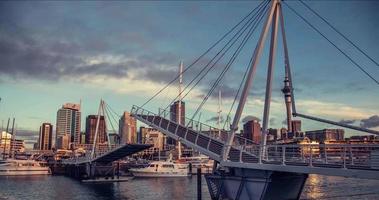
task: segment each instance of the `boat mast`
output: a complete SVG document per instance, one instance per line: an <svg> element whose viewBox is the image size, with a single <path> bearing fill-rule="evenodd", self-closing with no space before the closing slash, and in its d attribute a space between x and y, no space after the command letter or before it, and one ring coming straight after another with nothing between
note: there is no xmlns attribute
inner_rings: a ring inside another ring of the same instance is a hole
<svg viewBox="0 0 379 200"><path fill-rule="evenodd" d="M6 149L7 137L9 127L10 119L9 117L8 119L7 126L5 134L4 144L3 149L3 160L5 160L5 153ZM3 138L3 133L2 136Z"/></svg>
<svg viewBox="0 0 379 200"><path fill-rule="evenodd" d="M14 133L15 119L16 118L13 118L12 129L11 137L10 142L10 147L8 157L11 157L14 144L14 136L15 138ZM13 146L12 144L13 142Z"/></svg>
<svg viewBox="0 0 379 200"><path fill-rule="evenodd" d="M179 92L178 109L178 118L177 120L178 124L182 124L182 92L183 76L182 77L183 69L183 63L181 60L179 67ZM178 158L181 159L182 153L181 147L181 143L182 142L178 141Z"/></svg>

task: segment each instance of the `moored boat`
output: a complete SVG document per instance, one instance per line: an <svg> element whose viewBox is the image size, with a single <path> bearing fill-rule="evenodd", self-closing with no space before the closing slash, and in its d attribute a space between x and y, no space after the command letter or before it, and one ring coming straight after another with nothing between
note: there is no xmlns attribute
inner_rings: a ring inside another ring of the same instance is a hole
<svg viewBox="0 0 379 200"><path fill-rule="evenodd" d="M0 160L0 176L10 176L25 175L23 176L32 175L47 175L51 174L51 171L49 167L43 165L39 162L34 160L23 160L11 159L8 159L4 160Z"/></svg>
<svg viewBox="0 0 379 200"><path fill-rule="evenodd" d="M128 170L136 177L186 177L190 175L189 172L188 164L175 163L171 161L155 161L150 163L147 167L139 168L132 168Z"/></svg>

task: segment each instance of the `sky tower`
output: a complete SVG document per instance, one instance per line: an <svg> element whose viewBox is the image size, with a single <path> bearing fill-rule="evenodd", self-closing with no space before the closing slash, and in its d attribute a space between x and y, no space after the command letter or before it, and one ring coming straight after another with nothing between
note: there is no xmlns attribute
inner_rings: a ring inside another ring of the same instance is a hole
<svg viewBox="0 0 379 200"><path fill-rule="evenodd" d="M287 126L288 132L292 132L291 117L292 117L291 102L291 90L289 78L288 79L287 72L285 77L284 84L284 88L282 89L282 93L283 91L286 107L286 113L287 117L286 122L287 120Z"/></svg>

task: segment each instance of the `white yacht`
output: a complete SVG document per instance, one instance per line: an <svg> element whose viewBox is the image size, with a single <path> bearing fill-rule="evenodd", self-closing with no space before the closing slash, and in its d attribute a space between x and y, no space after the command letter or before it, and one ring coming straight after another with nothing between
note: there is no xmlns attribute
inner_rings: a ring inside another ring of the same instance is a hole
<svg viewBox="0 0 379 200"><path fill-rule="evenodd" d="M0 160L0 176L5 176L26 175L46 175L51 174L51 171L49 167L43 165L39 162L34 160L23 160L11 159L8 159L4 160Z"/></svg>
<svg viewBox="0 0 379 200"><path fill-rule="evenodd" d="M201 168L201 173L203 174L207 174L212 173L213 169L214 161L210 159L206 156L200 155L199 156L187 157L183 157L177 162L187 163L192 165L192 171L189 173L196 174L197 172L197 168Z"/></svg>
<svg viewBox="0 0 379 200"><path fill-rule="evenodd" d="M185 177L190 175L189 172L188 164L175 163L171 161L152 161L147 167L141 168L132 168L128 170L136 177Z"/></svg>

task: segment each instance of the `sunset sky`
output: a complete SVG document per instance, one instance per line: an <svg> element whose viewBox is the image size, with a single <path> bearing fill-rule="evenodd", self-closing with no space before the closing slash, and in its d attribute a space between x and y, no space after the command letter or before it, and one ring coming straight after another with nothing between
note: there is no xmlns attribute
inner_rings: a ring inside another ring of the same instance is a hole
<svg viewBox="0 0 379 200"><path fill-rule="evenodd" d="M51 122L55 127L57 110L66 102L78 103L82 99L82 130L85 126L85 115L96 113L101 97L117 112L130 111L133 104L140 105L178 74L179 61L184 61L184 68L191 63L256 6L260 2L240 1L221 2L213 1L175 1L109 2L88 1L82 2L43 1L39 2L15 2L1 1L0 8L0 118L5 124L8 117L15 117L21 138L34 140L42 122ZM317 33L311 29L284 5L283 8L284 16L298 112L337 121L343 120L361 127L379 130L379 87ZM378 62L379 58L379 12L379 1L315 1L307 3ZM228 111L241 78L255 47L261 29L260 25L226 76L221 86L223 93L223 115ZM347 53L375 78L379 80L379 67L366 58L334 32L324 23L298 2L289 1L289 4L316 26ZM262 118L268 48L265 48L243 117L250 115ZM270 126L276 128L284 126L281 122L285 119L283 97L280 90L283 86L283 57L281 44L279 44L275 70ZM227 61L226 59L221 61L216 70L196 87L185 100L189 118ZM177 93L177 85L173 85L145 107L156 112L159 106L164 108ZM217 115L217 98L211 98L202 111L201 121L215 125L210 119ZM303 120L303 130L330 128L334 126ZM184 84L188 83L204 65L205 61L184 75ZM346 130L348 135L356 132ZM212 53L205 60L211 59Z"/></svg>

